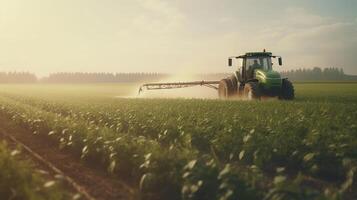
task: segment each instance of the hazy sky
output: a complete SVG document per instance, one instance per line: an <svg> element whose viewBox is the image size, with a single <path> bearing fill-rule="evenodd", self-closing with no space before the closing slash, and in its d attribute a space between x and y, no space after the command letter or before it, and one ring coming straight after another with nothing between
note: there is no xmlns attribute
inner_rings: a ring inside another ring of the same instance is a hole
<svg viewBox="0 0 357 200"><path fill-rule="evenodd" d="M199 1L191 0L0 0L0 71L30 71L42 74L59 71L150 72L223 72L232 71L227 65L227 56L242 54L248 51L260 51L264 48L284 58L284 68L289 69L296 67L330 66L343 67L347 73L357 74L357 0L212 0Z"/></svg>

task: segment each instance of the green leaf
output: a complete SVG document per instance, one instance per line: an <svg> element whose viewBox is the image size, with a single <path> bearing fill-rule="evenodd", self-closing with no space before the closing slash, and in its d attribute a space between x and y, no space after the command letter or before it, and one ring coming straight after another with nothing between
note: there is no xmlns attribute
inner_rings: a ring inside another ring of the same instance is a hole
<svg viewBox="0 0 357 200"><path fill-rule="evenodd" d="M280 176L276 176L274 179L274 184L276 185L281 183L285 181L286 179L286 177L284 176L278 175Z"/></svg>
<svg viewBox="0 0 357 200"><path fill-rule="evenodd" d="M185 168L190 170L193 169L197 162L197 160L193 160L189 162L185 167Z"/></svg>
<svg viewBox="0 0 357 200"><path fill-rule="evenodd" d="M243 156L244 158L245 152L243 149L239 154L239 159L242 160Z"/></svg>
<svg viewBox="0 0 357 200"><path fill-rule="evenodd" d="M47 188L54 186L56 182L52 180L53 181L49 181L47 182L43 185L46 189Z"/></svg>
<svg viewBox="0 0 357 200"><path fill-rule="evenodd" d="M306 163L307 162L314 158L315 154L313 153L309 153L305 155L303 159Z"/></svg>

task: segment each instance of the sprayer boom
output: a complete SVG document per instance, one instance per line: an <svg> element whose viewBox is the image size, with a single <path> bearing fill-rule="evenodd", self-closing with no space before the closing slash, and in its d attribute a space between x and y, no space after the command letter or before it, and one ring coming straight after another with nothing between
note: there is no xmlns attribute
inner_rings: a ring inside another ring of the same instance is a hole
<svg viewBox="0 0 357 200"><path fill-rule="evenodd" d="M162 83L151 83L143 84L139 89L139 94L143 89L150 90L169 89L183 88L187 87L198 86L205 86L214 89L218 90L218 87L215 85L218 85L220 81L195 81L191 82L180 82Z"/></svg>

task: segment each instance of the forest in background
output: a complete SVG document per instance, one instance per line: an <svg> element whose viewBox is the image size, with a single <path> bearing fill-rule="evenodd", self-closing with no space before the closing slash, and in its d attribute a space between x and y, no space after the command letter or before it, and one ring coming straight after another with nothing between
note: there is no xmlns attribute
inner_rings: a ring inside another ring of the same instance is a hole
<svg viewBox="0 0 357 200"><path fill-rule="evenodd" d="M345 74L342 68L334 68L336 67L328 68L323 68L315 67L311 69L305 69L305 68L294 70L285 71L281 72L282 76L284 77L288 77L290 80L295 81L348 81L357 80L357 75L349 75Z"/></svg>
<svg viewBox="0 0 357 200"><path fill-rule="evenodd" d="M100 73L78 72L73 73L69 72L63 72L53 73L46 77L38 78L34 73L26 72L0 72L0 83L120 83L143 82L152 82L167 79L171 76L170 74L156 73ZM305 68L293 70L283 71L281 73L283 77L286 77L293 81L357 81L357 75L349 75L345 74L342 68L323 68L315 67L311 69L305 69ZM196 74L192 77L199 80L219 80L232 74L226 73L214 73L212 74Z"/></svg>

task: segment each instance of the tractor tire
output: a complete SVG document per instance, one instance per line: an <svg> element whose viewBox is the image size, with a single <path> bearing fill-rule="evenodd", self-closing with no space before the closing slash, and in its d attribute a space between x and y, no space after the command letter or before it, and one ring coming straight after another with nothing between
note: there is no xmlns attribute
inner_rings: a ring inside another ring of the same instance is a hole
<svg viewBox="0 0 357 200"><path fill-rule="evenodd" d="M218 89L219 98L222 99L227 99L231 97L235 92L231 81L228 79L222 79L219 84Z"/></svg>
<svg viewBox="0 0 357 200"><path fill-rule="evenodd" d="M294 92L294 88L292 83L288 80L287 79L283 79L282 82L282 86L281 93L279 97L279 99L284 100L293 100L295 96Z"/></svg>
<svg viewBox="0 0 357 200"><path fill-rule="evenodd" d="M233 89L233 91L238 91L238 81L235 75L233 75L229 77L230 82L231 81Z"/></svg>
<svg viewBox="0 0 357 200"><path fill-rule="evenodd" d="M260 100L261 96L261 93L258 82L250 82L245 84L243 92L244 92L244 97L249 100Z"/></svg>

